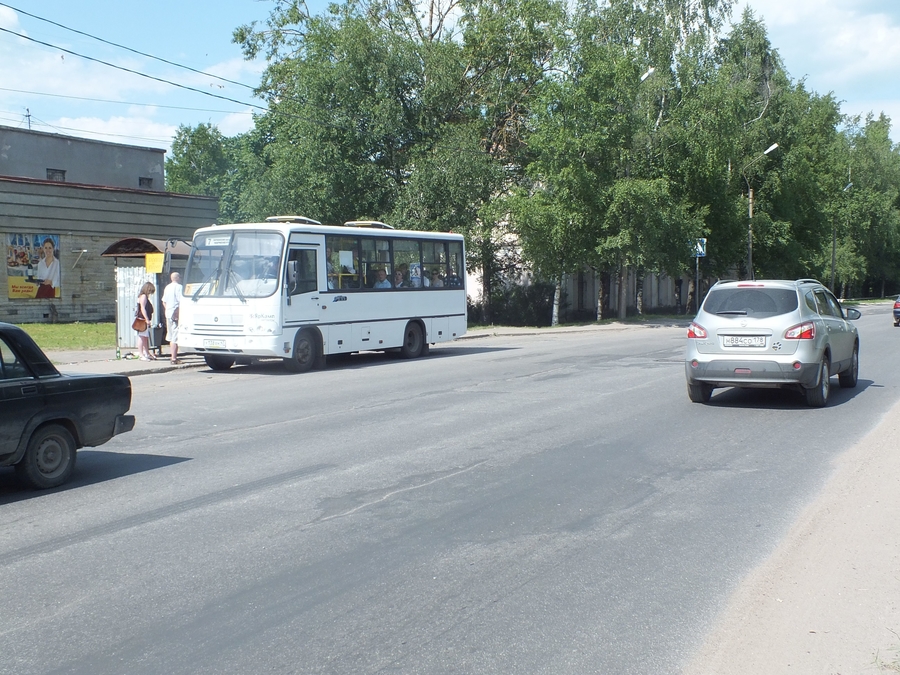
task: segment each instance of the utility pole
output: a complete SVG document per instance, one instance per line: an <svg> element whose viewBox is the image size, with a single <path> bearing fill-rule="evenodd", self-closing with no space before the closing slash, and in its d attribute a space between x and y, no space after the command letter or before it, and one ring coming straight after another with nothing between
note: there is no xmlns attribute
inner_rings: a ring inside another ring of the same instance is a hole
<svg viewBox="0 0 900 675"><path fill-rule="evenodd" d="M752 257L753 231L752 225L753 223L753 206L754 192L749 178L745 171L752 165L774 150L779 147L779 143L773 143L767 149L745 164L741 172L747 184L749 201L748 238L747 248L748 250L747 260L748 266L748 275L750 280L755 280Z"/></svg>

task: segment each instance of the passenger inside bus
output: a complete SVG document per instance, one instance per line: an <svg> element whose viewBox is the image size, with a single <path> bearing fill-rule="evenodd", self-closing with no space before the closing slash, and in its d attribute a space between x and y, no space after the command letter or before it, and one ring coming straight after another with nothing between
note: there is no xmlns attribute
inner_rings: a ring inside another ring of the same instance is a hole
<svg viewBox="0 0 900 675"><path fill-rule="evenodd" d="M388 289L392 288L391 282L387 278L387 271L383 268L378 268L376 271L376 275L374 285L373 283L373 288L378 289Z"/></svg>
<svg viewBox="0 0 900 675"><path fill-rule="evenodd" d="M399 269L397 269L394 274L394 278L393 282L394 288L405 288L410 286L410 283L404 279L403 272Z"/></svg>
<svg viewBox="0 0 900 675"><path fill-rule="evenodd" d="M456 273L452 266L448 266L447 274L444 280L444 285L451 288L456 287L461 287L462 283L461 279Z"/></svg>

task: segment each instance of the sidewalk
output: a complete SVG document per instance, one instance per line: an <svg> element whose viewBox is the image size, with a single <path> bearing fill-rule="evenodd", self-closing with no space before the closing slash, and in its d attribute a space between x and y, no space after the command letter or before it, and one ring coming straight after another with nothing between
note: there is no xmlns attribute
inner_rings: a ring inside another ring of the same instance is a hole
<svg viewBox="0 0 900 675"><path fill-rule="evenodd" d="M121 351L121 358L117 359L115 349L103 349L99 350L63 351L46 351L47 355L60 372L75 373L120 374L131 376L165 372L180 369L206 366L202 356L190 354L184 356L179 355L179 364L172 364L168 350L154 361L143 361L139 359L137 349Z"/></svg>
<svg viewBox="0 0 900 675"><path fill-rule="evenodd" d="M121 352L121 358L117 359L114 349L66 351L46 351L47 355L60 372L111 374L120 374L131 376L159 373L182 369L206 367L202 356L195 354L179 355L179 364L173 365L170 361L167 345L163 356L154 361L143 361L139 359L137 349L129 349ZM590 324L578 326L561 326L554 328L522 327L490 327L473 330L462 336L459 340L470 340L502 335L513 336L524 336L551 333L564 333L610 331L615 331L688 325L689 319L683 321L675 320L664 320L641 323L620 323Z"/></svg>

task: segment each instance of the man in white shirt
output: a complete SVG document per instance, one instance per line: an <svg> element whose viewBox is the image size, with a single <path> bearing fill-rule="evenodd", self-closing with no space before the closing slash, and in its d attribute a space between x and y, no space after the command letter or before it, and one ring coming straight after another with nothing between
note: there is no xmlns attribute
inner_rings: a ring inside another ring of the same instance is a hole
<svg viewBox="0 0 900 675"><path fill-rule="evenodd" d="M178 349L177 344L177 340L179 313L179 308L183 295L183 287L181 283L181 275L177 272L172 272L170 276L170 283L165 287L162 298L167 326L167 339L170 344L172 364L178 364L177 355Z"/></svg>

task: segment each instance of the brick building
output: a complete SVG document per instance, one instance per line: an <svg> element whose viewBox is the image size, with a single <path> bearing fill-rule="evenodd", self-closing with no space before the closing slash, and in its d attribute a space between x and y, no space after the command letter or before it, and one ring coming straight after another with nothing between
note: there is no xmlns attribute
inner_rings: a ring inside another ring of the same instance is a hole
<svg viewBox="0 0 900 675"><path fill-rule="evenodd" d="M158 242L190 241L195 229L216 222L218 211L217 199L163 192L165 150L122 145L0 126L0 242L5 244L7 254L0 278L5 290L0 292L0 321L23 323L54 321L113 321L116 316L116 267L143 267L143 257L101 257L102 253L123 239L135 238ZM163 244L159 252L166 256L170 247Z"/></svg>

